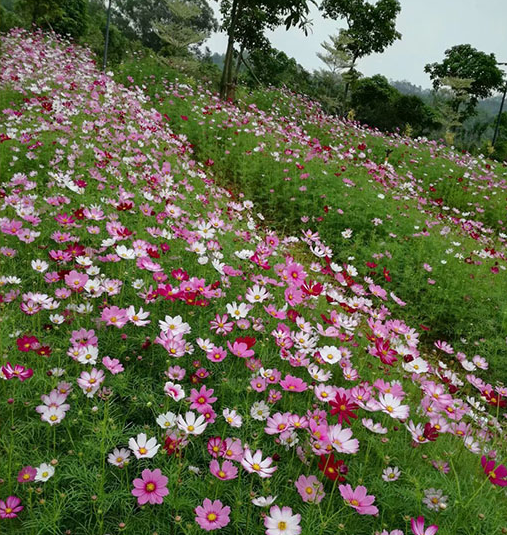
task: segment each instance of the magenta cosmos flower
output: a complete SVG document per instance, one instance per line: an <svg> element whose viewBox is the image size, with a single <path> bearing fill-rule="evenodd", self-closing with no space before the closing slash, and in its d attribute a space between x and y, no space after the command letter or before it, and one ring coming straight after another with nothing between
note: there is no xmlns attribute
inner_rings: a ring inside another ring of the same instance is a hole
<svg viewBox="0 0 507 535"><path fill-rule="evenodd" d="M18 513L22 511L24 507L20 505L21 501L18 497L14 496L10 496L4 501L0 500L0 519L16 518Z"/></svg>
<svg viewBox="0 0 507 535"><path fill-rule="evenodd" d="M425 530L424 525L424 517L420 516L416 519L412 518L411 521L411 528L414 535L435 535L439 528L435 525L430 525Z"/></svg>
<svg viewBox="0 0 507 535"><path fill-rule="evenodd" d="M201 506L195 508L196 517L195 520L201 528L207 531L210 531L222 528L229 524L230 520L229 516L230 510L230 506L224 506L220 500L211 501L210 499L206 498Z"/></svg>
<svg viewBox="0 0 507 535"><path fill-rule="evenodd" d="M375 499L374 495L367 495L367 489L363 486L359 486L354 489L348 484L346 485L340 485L339 488L341 494L346 503L355 509L359 514L378 515L378 508L372 505Z"/></svg>
<svg viewBox="0 0 507 535"><path fill-rule="evenodd" d="M162 504L164 496L166 496L169 492L167 488L168 478L161 473L160 469L156 469L153 471L146 469L142 471L141 478L137 478L133 480L134 489L132 490L132 494L137 497L139 505L142 505L148 502L151 504Z"/></svg>
<svg viewBox="0 0 507 535"><path fill-rule="evenodd" d="M481 464L483 468L484 472L488 477L492 484L500 486L507 486L507 467L501 464L495 468L495 460L490 460L488 461L486 457L482 455L481 460Z"/></svg>
<svg viewBox="0 0 507 535"><path fill-rule="evenodd" d="M30 466L26 466L18 473L17 480L20 483L25 483L33 481L35 478L37 471L36 469Z"/></svg>

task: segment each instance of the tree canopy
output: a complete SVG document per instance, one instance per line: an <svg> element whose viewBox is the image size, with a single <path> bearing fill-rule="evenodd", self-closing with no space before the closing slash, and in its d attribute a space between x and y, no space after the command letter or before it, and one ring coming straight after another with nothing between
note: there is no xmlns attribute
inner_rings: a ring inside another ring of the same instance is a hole
<svg viewBox="0 0 507 535"><path fill-rule="evenodd" d="M445 51L445 56L442 62L437 62L426 65L424 70L429 74L435 91L444 86L449 87L453 93L453 104L455 111L459 110L461 103L466 105L460 109L460 116L465 117L471 115L474 111L479 99L487 98L492 95L495 90L501 87L503 80L502 71L498 68L496 59L494 54L487 54L474 48L469 44L462 44L453 47Z"/></svg>

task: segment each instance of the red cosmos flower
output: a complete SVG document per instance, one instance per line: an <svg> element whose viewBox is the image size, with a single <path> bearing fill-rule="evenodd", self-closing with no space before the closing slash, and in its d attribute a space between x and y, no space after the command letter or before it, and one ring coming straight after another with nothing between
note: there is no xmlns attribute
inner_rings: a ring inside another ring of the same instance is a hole
<svg viewBox="0 0 507 535"><path fill-rule="evenodd" d="M320 460L318 466L319 470L322 471L325 476L332 481L345 482L346 478L344 477L348 472L348 467L345 465L343 460L339 459L335 461L333 452L329 455L321 455Z"/></svg>
<svg viewBox="0 0 507 535"><path fill-rule="evenodd" d="M371 354L379 357L382 363L392 366L398 359L396 358L397 352L390 347L390 342L381 338L375 338L375 347Z"/></svg>
<svg viewBox="0 0 507 535"><path fill-rule="evenodd" d="M38 355L48 357L51 355L52 351L50 347L51 346L42 346L36 351Z"/></svg>
<svg viewBox="0 0 507 535"><path fill-rule="evenodd" d="M149 257L152 258L160 258L160 254L158 253L157 249L153 248L147 248L147 252Z"/></svg>
<svg viewBox="0 0 507 535"><path fill-rule="evenodd" d="M357 418L357 414L351 411L358 409L358 407L355 403L350 401L346 395L340 395L338 392L335 397L335 400L331 400L330 404L333 408L331 411L331 415L335 415L338 414L338 423L341 424L345 420L350 426L350 418Z"/></svg>
<svg viewBox="0 0 507 535"><path fill-rule="evenodd" d="M177 457L181 456L181 450L180 445L182 441L182 439L175 439L170 436L167 436L164 443L163 448L164 449L166 450L168 455L172 455L173 454Z"/></svg>
<svg viewBox="0 0 507 535"><path fill-rule="evenodd" d="M318 282L308 279L307 278L301 287L302 291L307 295L317 296L320 295L323 290L323 285Z"/></svg>
<svg viewBox="0 0 507 535"><path fill-rule="evenodd" d="M294 323L295 323L297 319L301 314L297 311L294 309L289 309L287 312L287 316L290 321Z"/></svg>
<svg viewBox="0 0 507 535"><path fill-rule="evenodd" d="M83 208L79 208L73 212L73 216L78 220L83 220L85 217Z"/></svg>
<svg viewBox="0 0 507 535"><path fill-rule="evenodd" d="M439 435L437 428L433 426L429 423L429 422L425 424L424 428L423 435L427 440L432 441L436 441Z"/></svg>
<svg viewBox="0 0 507 535"><path fill-rule="evenodd" d="M391 282L392 280L392 279L389 274L390 273L389 270L386 269L386 267L383 268L383 273L384 277L387 282Z"/></svg>
<svg viewBox="0 0 507 535"><path fill-rule="evenodd" d="M26 335L22 337L17 339L17 343L18 349L22 352L28 352L34 348L39 346L39 340L34 336L28 336Z"/></svg>
<svg viewBox="0 0 507 535"><path fill-rule="evenodd" d="M483 468L484 472L488 477L492 484L503 487L507 486L507 467L501 464L495 468L495 460L487 460L486 456L481 456L481 464Z"/></svg>
<svg viewBox="0 0 507 535"><path fill-rule="evenodd" d="M116 210L119 211L128 211L132 209L133 207L133 203L129 201L128 202L124 202L120 203L116 206Z"/></svg>
<svg viewBox="0 0 507 535"><path fill-rule="evenodd" d="M487 389L486 389L482 391L482 395L486 398L487 403L493 406L498 407L503 407L507 406L507 402L506 401L501 399L501 398L495 391Z"/></svg>

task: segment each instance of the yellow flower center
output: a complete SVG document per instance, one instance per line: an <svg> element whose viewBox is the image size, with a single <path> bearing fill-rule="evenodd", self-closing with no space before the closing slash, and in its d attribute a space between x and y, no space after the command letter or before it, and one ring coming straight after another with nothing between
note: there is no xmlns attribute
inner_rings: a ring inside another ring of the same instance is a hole
<svg viewBox="0 0 507 535"><path fill-rule="evenodd" d="M143 447L142 447L140 448L139 449L139 453L143 455L147 453L147 449Z"/></svg>
<svg viewBox="0 0 507 535"><path fill-rule="evenodd" d="M252 466L253 469L257 471L260 470L261 467L260 466L258 463L254 463Z"/></svg>
<svg viewBox="0 0 507 535"><path fill-rule="evenodd" d="M153 483L148 483L146 486L146 490L150 492L153 492L155 489L155 484Z"/></svg>
<svg viewBox="0 0 507 535"><path fill-rule="evenodd" d="M217 519L217 515L214 513L209 513L207 516L208 521L215 521Z"/></svg>
<svg viewBox="0 0 507 535"><path fill-rule="evenodd" d="M282 531L286 530L287 525L286 522L282 521L281 520L278 524L278 528L281 532Z"/></svg>
<svg viewBox="0 0 507 535"><path fill-rule="evenodd" d="M188 427L188 431L192 432L193 430L194 432L195 428L193 425L189 425Z"/></svg>
<svg viewBox="0 0 507 535"><path fill-rule="evenodd" d="M313 488L311 487L307 487L305 490L307 494L311 495L312 493L313 495Z"/></svg>

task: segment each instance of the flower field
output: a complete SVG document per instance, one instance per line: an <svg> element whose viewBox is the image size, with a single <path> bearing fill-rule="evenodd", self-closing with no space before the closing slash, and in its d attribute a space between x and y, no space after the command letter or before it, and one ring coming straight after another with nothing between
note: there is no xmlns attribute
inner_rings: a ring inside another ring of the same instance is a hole
<svg viewBox="0 0 507 535"><path fill-rule="evenodd" d="M115 77L99 73L87 51L44 34L15 31L2 38L0 156L0 534L197 534L205 532L280 535L434 535L507 534L505 318L506 168L452 152L434 142L391 137L325 115L317 105L297 95L272 92L245 94L236 105L219 101L205 86L165 80L128 63Z"/></svg>

